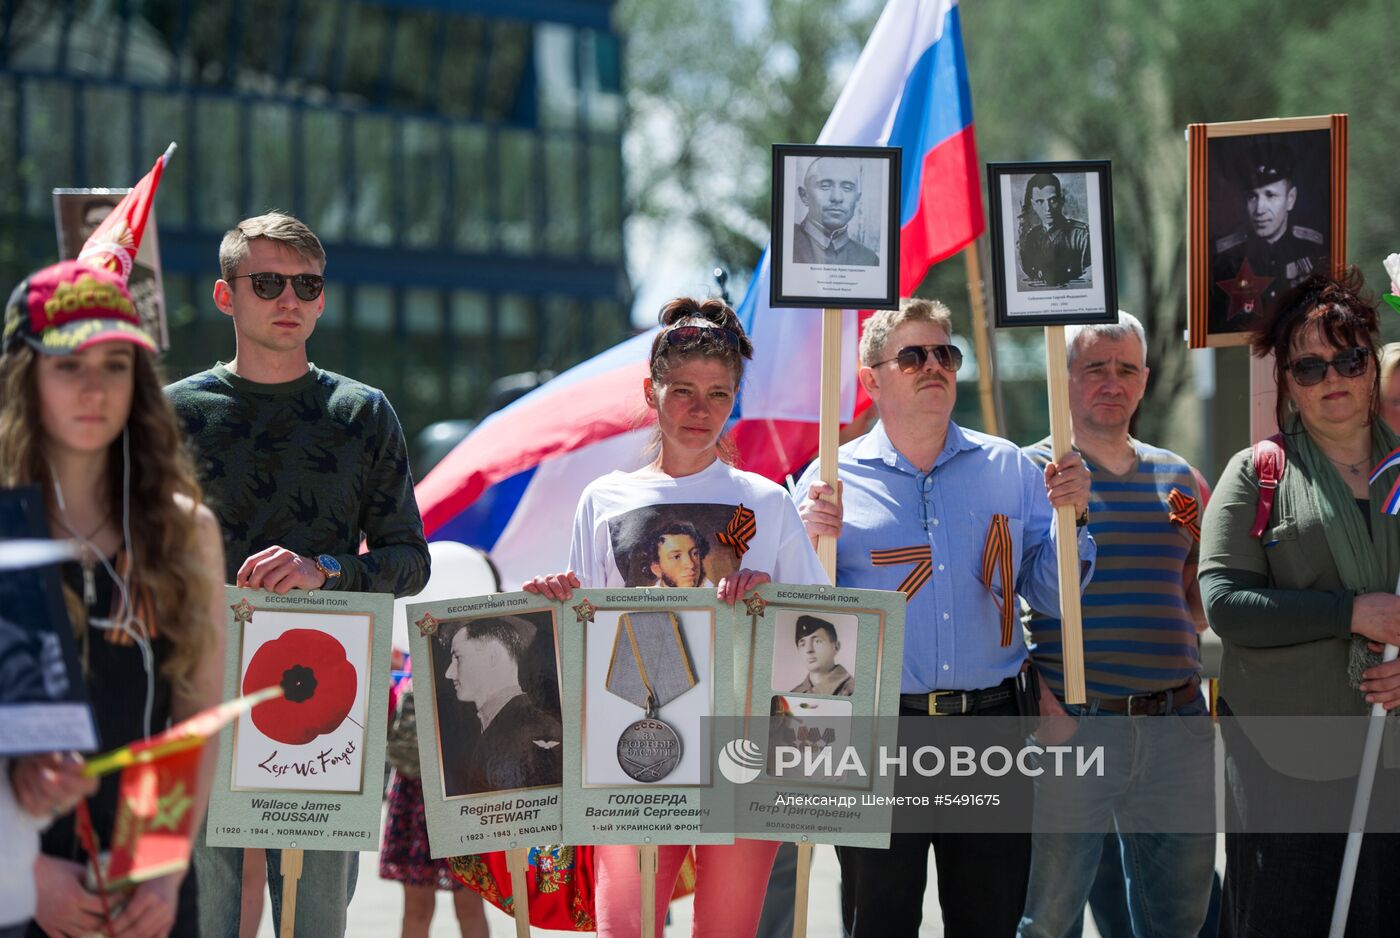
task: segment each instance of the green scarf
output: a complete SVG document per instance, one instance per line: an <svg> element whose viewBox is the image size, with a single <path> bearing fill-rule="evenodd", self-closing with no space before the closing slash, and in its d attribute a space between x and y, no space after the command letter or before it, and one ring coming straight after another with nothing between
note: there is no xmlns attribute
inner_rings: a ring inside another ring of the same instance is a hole
<svg viewBox="0 0 1400 938"><path fill-rule="evenodd" d="M1332 556L1344 585L1357 593L1380 592L1392 593L1397 591L1397 575L1400 571L1400 522L1382 512L1384 501L1400 472L1400 468L1392 468L1381 475L1370 487L1369 503L1370 523L1369 532L1355 504L1356 499L1332 462L1302 428L1300 419L1295 415L1290 421L1286 437L1312 484L1312 490ZM1400 445L1400 439L1382 420L1372 420L1370 466L1376 465ZM1354 636L1350 669L1353 686L1359 686L1361 671L1380 662L1380 656L1369 652L1361 636Z"/></svg>

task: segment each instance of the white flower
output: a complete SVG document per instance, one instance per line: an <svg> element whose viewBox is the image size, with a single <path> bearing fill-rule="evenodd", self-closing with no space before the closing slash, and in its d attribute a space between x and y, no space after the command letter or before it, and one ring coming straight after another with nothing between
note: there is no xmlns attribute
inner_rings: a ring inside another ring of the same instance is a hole
<svg viewBox="0 0 1400 938"><path fill-rule="evenodd" d="M1384 263L1384 267L1391 281L1391 293L1396 294L1400 294L1400 253L1394 253L1385 258Z"/></svg>

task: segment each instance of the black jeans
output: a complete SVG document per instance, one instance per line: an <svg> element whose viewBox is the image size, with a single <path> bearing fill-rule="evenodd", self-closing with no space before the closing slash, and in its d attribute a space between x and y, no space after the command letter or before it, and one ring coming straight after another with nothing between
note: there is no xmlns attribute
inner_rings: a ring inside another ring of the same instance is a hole
<svg viewBox="0 0 1400 938"><path fill-rule="evenodd" d="M945 938L1013 938L1025 903L1031 852L1031 835L1028 827L1020 833L957 832L893 833L887 849L837 847L842 877L842 910L846 931L850 938L913 938L918 935L927 876L929 847L933 848ZM987 716L1009 717L1019 713L1014 699L980 712ZM1024 797L1027 807L1034 794L1030 779L1025 780ZM935 720L964 720L977 718L962 716L923 717ZM918 716L917 711L901 709L901 717ZM1022 739L1007 739L1008 745L1020 746Z"/></svg>
<svg viewBox="0 0 1400 938"><path fill-rule="evenodd" d="M1345 833L1249 833L1250 802L1268 798L1306 812L1308 804L1351 804L1356 790L1356 777L1327 781L1304 781L1274 770L1232 720L1221 721L1226 751L1226 866L1220 915L1220 938L1312 938L1328 934L1347 837ZM1345 935L1349 938L1379 938L1400 933L1400 833L1367 833L1363 839ZM1397 770L1380 768L1374 787L1371 818L1386 810L1400 784ZM1223 698L1219 707L1222 717L1232 715Z"/></svg>

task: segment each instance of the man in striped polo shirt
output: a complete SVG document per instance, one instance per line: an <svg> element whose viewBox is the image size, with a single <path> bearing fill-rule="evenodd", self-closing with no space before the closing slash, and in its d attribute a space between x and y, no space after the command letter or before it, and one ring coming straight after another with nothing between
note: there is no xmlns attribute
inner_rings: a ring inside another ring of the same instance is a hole
<svg viewBox="0 0 1400 938"><path fill-rule="evenodd" d="M1206 626L1196 579L1201 491L1192 468L1178 455L1131 438L1128 427L1144 395L1148 376L1145 333L1138 319L1120 311L1118 323L1066 328L1073 444L1091 469L1090 528L1098 547L1097 569L1082 598L1087 704L1065 706L1060 620L1032 613L1032 660L1069 719L1054 721L1074 745L1106 747L1106 770L1102 778L1040 776L1036 789L1036 822L1026 908L1017 934L1026 938L1058 938L1075 933L1111 832L1120 854L1133 936L1195 936L1206 917L1213 875L1213 729L1201 690L1197 632ZM1049 439L1025 450L1040 465L1052 458ZM1040 738L1047 746L1064 740Z"/></svg>

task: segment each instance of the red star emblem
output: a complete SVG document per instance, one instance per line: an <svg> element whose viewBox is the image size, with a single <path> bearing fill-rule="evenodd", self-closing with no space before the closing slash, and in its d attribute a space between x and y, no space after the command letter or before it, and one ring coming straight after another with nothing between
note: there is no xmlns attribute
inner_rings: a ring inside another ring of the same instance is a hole
<svg viewBox="0 0 1400 938"><path fill-rule="evenodd" d="M1242 263L1239 273L1234 277L1226 280L1216 281L1216 285L1230 297L1230 303L1226 318L1231 319L1255 313L1258 309L1264 291L1274 278L1255 275L1247 257Z"/></svg>

